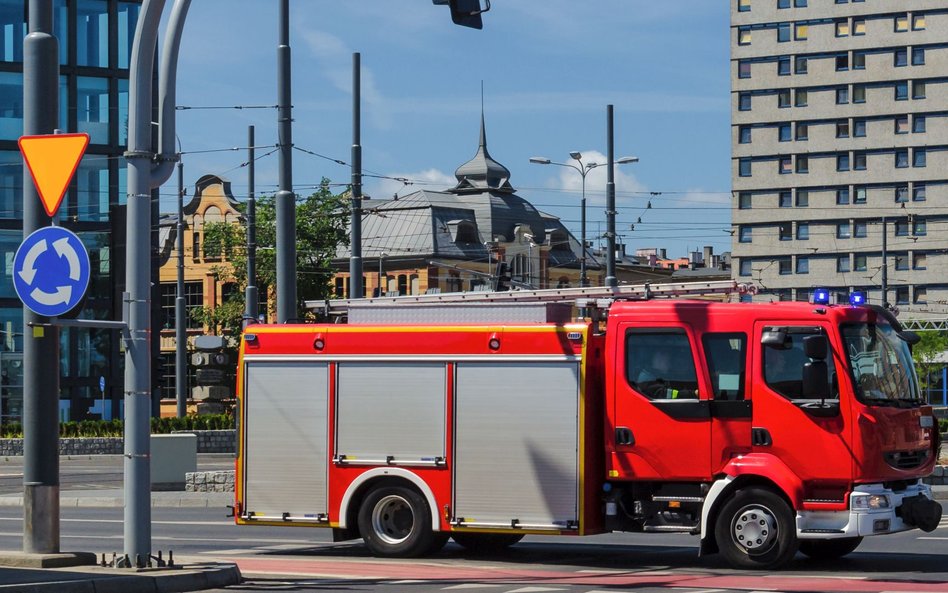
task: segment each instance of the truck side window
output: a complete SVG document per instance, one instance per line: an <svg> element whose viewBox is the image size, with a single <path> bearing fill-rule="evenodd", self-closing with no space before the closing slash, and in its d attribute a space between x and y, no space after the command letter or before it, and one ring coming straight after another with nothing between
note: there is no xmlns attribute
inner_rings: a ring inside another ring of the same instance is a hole
<svg viewBox="0 0 948 593"><path fill-rule="evenodd" d="M686 333L682 330L649 329L651 330L630 330L626 336L626 378L631 387L651 399L694 399L698 397L698 388L693 353Z"/></svg>
<svg viewBox="0 0 948 593"><path fill-rule="evenodd" d="M745 383L746 349L747 336L743 333L710 333L704 335L702 339L712 384L714 398L720 400L745 400Z"/></svg>
<svg viewBox="0 0 948 593"><path fill-rule="evenodd" d="M803 339L814 332L806 331L795 331L791 330L786 332L786 338L783 346L766 345L763 349L763 369L765 382L772 390L789 399L803 399L803 365L810 360L804 353ZM827 360L832 397L838 398L838 388L835 378L835 364L834 366L831 353Z"/></svg>

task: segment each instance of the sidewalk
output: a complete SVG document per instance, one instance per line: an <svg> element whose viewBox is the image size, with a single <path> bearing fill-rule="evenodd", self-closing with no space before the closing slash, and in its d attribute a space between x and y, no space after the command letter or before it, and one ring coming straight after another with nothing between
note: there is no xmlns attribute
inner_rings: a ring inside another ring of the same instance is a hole
<svg viewBox="0 0 948 593"><path fill-rule="evenodd" d="M224 587L241 583L241 575L236 565L221 563L187 563L179 568L169 569L144 569L139 571L86 566L63 568L43 568L10 567L6 564L16 560L17 554L0 553L0 593L153 593L194 591Z"/></svg>
<svg viewBox="0 0 948 593"><path fill-rule="evenodd" d="M156 491L151 493L152 507L212 507L223 508L234 503L234 492L196 492L174 491ZM60 507L124 507L124 491L120 489L90 489L81 490L62 491L60 495ZM23 506L23 494L0 495L0 506Z"/></svg>

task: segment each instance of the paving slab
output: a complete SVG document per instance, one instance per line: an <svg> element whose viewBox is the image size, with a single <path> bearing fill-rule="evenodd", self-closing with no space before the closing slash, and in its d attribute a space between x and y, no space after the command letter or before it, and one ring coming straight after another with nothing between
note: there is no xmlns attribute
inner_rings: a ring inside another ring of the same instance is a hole
<svg viewBox="0 0 948 593"><path fill-rule="evenodd" d="M98 566L41 569L37 568L6 566L2 564L5 558L16 556L16 553L0 551L0 593L86 593L155 593L195 591L218 588L239 584L241 580L240 571L234 563L200 562L186 563L176 568L135 570L106 568Z"/></svg>

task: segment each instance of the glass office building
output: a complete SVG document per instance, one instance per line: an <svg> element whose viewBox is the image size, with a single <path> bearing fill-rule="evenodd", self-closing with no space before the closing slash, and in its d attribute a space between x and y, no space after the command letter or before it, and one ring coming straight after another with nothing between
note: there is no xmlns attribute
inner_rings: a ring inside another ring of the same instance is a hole
<svg viewBox="0 0 948 593"><path fill-rule="evenodd" d="M54 0L54 32L59 41L60 84L59 128L65 132L87 132L91 138L89 146L58 213L59 224L76 232L87 246L92 266L92 280L80 318L119 319L121 314L120 289L124 285L123 236L122 222L113 233L113 219L124 220L120 205L125 203L126 183L124 152L127 141L129 57L141 0ZM14 291L11 272L14 254L22 239L23 165L16 141L23 132L23 39L26 33L27 0L0 0L0 257L0 381L0 421L19 421L22 413L22 368L23 322L22 306ZM122 398L123 362L116 333L109 330L62 328L61 337L60 417L64 420L111 417Z"/></svg>

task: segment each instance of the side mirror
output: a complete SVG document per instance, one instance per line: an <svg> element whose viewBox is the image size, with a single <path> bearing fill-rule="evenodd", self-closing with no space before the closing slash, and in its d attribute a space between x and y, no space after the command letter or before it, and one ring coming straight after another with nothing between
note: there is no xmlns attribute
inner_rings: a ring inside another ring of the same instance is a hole
<svg viewBox="0 0 948 593"><path fill-rule="evenodd" d="M803 339L804 354L809 358L822 361L827 358L828 350L826 337L822 335L812 335L804 338Z"/></svg>

